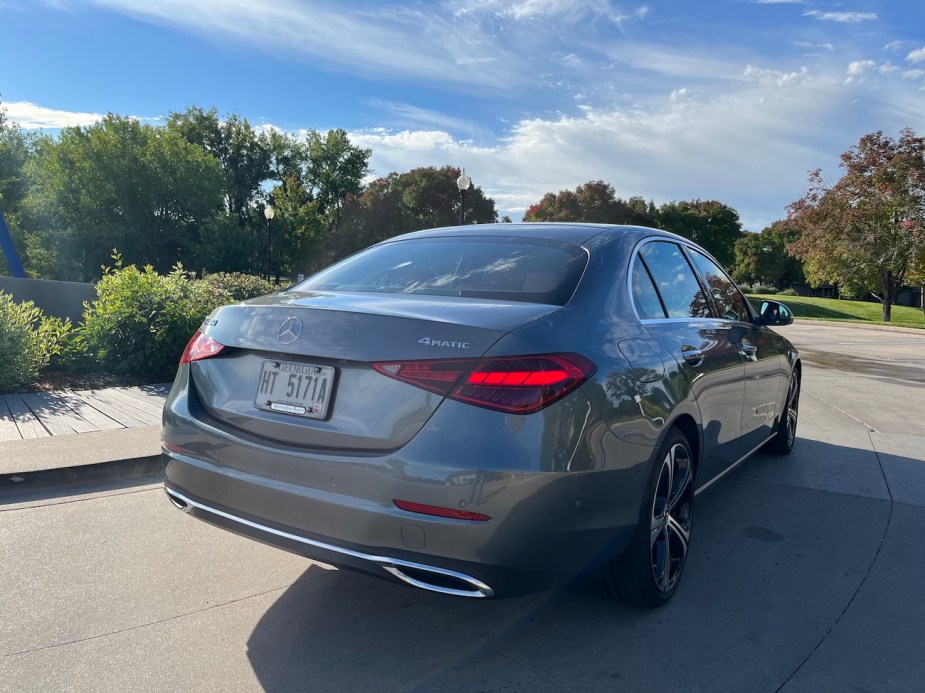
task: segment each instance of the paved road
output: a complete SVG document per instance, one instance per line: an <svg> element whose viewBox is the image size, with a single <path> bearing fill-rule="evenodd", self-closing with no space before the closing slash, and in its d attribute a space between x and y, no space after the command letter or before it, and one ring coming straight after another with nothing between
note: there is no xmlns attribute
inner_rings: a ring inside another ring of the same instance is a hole
<svg viewBox="0 0 925 693"><path fill-rule="evenodd" d="M695 535L685 583L670 605L656 612L641 612L602 601L587 583L528 598L490 602L455 600L325 567L206 526L173 509L156 485L115 487L81 496L0 498L0 585L0 691L97 690L314 690L609 691L613 690L760 691L910 691L925 688L925 559L922 552L925 516L925 336L796 325L783 330L804 350L806 365L798 446L790 458L757 457L698 499Z"/></svg>

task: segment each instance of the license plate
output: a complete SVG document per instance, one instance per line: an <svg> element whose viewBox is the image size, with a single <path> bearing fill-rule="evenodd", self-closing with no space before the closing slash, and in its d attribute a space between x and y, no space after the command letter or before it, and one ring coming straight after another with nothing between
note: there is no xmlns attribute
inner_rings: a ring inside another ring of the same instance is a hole
<svg viewBox="0 0 925 693"><path fill-rule="evenodd" d="M324 418L327 414L332 392L334 377L334 367L294 362L265 360L262 365L255 402L255 406L259 409L310 418Z"/></svg>

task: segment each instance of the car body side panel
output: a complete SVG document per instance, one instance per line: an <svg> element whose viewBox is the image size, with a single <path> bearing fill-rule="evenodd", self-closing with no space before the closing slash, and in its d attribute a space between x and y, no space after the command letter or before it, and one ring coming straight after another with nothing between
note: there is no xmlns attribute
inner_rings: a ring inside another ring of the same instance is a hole
<svg viewBox="0 0 925 693"><path fill-rule="evenodd" d="M742 330L742 340L755 349L744 352L745 388L744 405L742 411L742 437L741 454L746 454L773 434L773 427L781 409L782 389L789 383L790 365L786 357L787 345L781 337L765 327L737 323L733 330Z"/></svg>
<svg viewBox="0 0 925 693"><path fill-rule="evenodd" d="M738 346L732 338L731 328L726 321L696 319L692 320L674 320L646 321L646 329L674 359L690 386L702 417L703 443L703 455L700 472L705 478L710 478L738 460L741 429L741 412L744 398L743 365ZM687 347L698 349L702 354L702 360L687 362L682 355Z"/></svg>

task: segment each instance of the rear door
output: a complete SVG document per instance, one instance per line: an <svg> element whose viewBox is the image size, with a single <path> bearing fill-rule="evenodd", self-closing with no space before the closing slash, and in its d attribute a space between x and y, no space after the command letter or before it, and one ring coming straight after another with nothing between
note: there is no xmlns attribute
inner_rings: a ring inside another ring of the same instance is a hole
<svg viewBox="0 0 925 693"><path fill-rule="evenodd" d="M632 269L633 296L640 319L653 338L676 359L689 381L699 406L703 424L705 458L701 466L701 478L710 479L737 460L744 393L742 359L730 321L716 318L711 302L704 293L694 271L679 245L670 241L654 240L640 247Z"/></svg>
<svg viewBox="0 0 925 693"><path fill-rule="evenodd" d="M781 388L781 378L787 375L782 363L783 358L771 333L754 322L746 300L734 283L718 265L706 256L694 249L688 248L693 264L700 273L711 294L718 313L730 326L731 341L736 345L742 357L744 369L744 399L741 417L742 438L739 453L740 457L750 452L765 441L771 435L776 411L776 404Z"/></svg>

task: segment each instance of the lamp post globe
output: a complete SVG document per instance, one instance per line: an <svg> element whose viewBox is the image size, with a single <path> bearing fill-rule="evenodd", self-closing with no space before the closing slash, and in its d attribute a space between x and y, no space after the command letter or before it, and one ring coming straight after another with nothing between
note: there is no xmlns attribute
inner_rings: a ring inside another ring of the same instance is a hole
<svg viewBox="0 0 925 693"><path fill-rule="evenodd" d="M456 181L460 194L460 207L459 224L462 225L465 223L465 197L466 191L471 187L471 179L467 175L464 168Z"/></svg>
<svg viewBox="0 0 925 693"><path fill-rule="evenodd" d="M266 276L268 282L271 276L271 221L274 217L275 213L275 208L270 204L268 204L264 209L264 215L267 222L267 263Z"/></svg>

